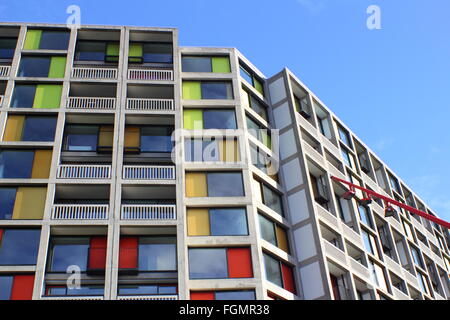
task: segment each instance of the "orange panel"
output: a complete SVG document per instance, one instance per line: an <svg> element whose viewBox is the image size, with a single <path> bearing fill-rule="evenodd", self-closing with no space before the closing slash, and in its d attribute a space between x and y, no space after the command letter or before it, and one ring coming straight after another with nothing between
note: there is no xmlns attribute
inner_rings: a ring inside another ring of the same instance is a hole
<svg viewBox="0 0 450 320"><path fill-rule="evenodd" d="M292 268L283 263L281 264L282 268L283 285L284 289L285 289L295 294L296 292L295 284L294 279Z"/></svg>
<svg viewBox="0 0 450 320"><path fill-rule="evenodd" d="M228 272L229 278L249 278L253 277L253 273L251 255L250 248L227 248Z"/></svg>
<svg viewBox="0 0 450 320"><path fill-rule="evenodd" d="M202 291L204 292L190 292L190 300L215 300L214 293L215 292Z"/></svg>
<svg viewBox="0 0 450 320"><path fill-rule="evenodd" d="M100 236L98 237L93 237L90 239L89 260L89 269L101 269L101 270L105 269L106 262L107 242L107 236Z"/></svg>
<svg viewBox="0 0 450 320"><path fill-rule="evenodd" d="M15 276L14 277L13 284L11 296L10 300L32 300L33 291L34 285L34 280L35 276L33 275L17 275Z"/></svg>
<svg viewBox="0 0 450 320"><path fill-rule="evenodd" d="M121 237L120 240L119 264L119 269L136 269L138 266L138 237Z"/></svg>

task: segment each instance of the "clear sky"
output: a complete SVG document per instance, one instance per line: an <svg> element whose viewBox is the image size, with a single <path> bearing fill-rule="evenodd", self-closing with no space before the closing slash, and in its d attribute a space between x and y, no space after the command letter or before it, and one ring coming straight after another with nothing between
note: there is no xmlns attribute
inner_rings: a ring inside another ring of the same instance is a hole
<svg viewBox="0 0 450 320"><path fill-rule="evenodd" d="M323 101L442 218L450 221L450 35L450 0L271 0L229 0L225 1L209 0L107 0L0 0L0 21L66 23L66 8L73 4L81 6L81 24L98 24L173 27L179 28L180 46L197 46L236 47L268 77L287 66ZM378 5L381 10L381 30L369 30L366 26L368 5Z"/></svg>

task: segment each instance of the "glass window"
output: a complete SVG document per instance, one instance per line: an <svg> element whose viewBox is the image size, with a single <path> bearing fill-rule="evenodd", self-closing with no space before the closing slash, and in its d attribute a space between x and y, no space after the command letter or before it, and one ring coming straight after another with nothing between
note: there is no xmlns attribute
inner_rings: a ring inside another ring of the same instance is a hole
<svg viewBox="0 0 450 320"><path fill-rule="evenodd" d="M400 193L400 189L399 187L398 180L390 174L388 174L390 183L392 189L394 190L398 193Z"/></svg>
<svg viewBox="0 0 450 320"><path fill-rule="evenodd" d="M235 197L244 196L244 191L243 187L242 174L233 172L216 172L212 173L207 173L208 197Z"/></svg>
<svg viewBox="0 0 450 320"><path fill-rule="evenodd" d="M59 50L67 50L70 36L70 32L60 31L43 31L42 34L40 42L40 49Z"/></svg>
<svg viewBox="0 0 450 320"><path fill-rule="evenodd" d="M240 67L240 73L241 77L245 80L250 84L253 85L253 79L251 74L241 66Z"/></svg>
<svg viewBox="0 0 450 320"><path fill-rule="evenodd" d="M217 141L213 140L209 141L198 139L185 139L185 161L195 162L210 161L220 161L219 155L219 151Z"/></svg>
<svg viewBox="0 0 450 320"><path fill-rule="evenodd" d="M139 242L139 271L173 271L177 270L176 259L176 239L169 237L140 237Z"/></svg>
<svg viewBox="0 0 450 320"><path fill-rule="evenodd" d="M211 235L218 236L248 235L246 214L246 210L239 208L215 208L209 210L210 218Z"/></svg>
<svg viewBox="0 0 450 320"><path fill-rule="evenodd" d="M366 225L370 227L372 227L372 223L369 215L369 211L367 207L363 205L359 204L358 207L359 212L361 221Z"/></svg>
<svg viewBox="0 0 450 320"><path fill-rule="evenodd" d="M65 138L65 151L96 151L97 147L98 135L98 126L71 125L67 125L66 129Z"/></svg>
<svg viewBox="0 0 450 320"><path fill-rule="evenodd" d="M374 249L373 249L370 237L371 237L365 230L361 230L362 234L363 242L364 242L364 246L367 252L372 253L370 254L374 255Z"/></svg>
<svg viewBox="0 0 450 320"><path fill-rule="evenodd" d="M342 141L350 148L352 148L351 141L350 143L350 138L348 132L339 126L338 125L339 136L341 140Z"/></svg>
<svg viewBox="0 0 450 320"><path fill-rule="evenodd" d="M154 284L156 285L119 285L118 291L120 295L152 295L177 294L177 289L176 285L160 285Z"/></svg>
<svg viewBox="0 0 450 320"><path fill-rule="evenodd" d="M275 226L273 222L261 215L259 215L259 224L261 233L261 237L265 240L274 245L277 246L277 243L275 230Z"/></svg>
<svg viewBox="0 0 450 320"><path fill-rule="evenodd" d="M50 66L50 59L47 57L40 57L30 56L26 57L22 57L18 73L18 77L48 77L49 70Z"/></svg>
<svg viewBox="0 0 450 320"><path fill-rule="evenodd" d="M74 288L60 287L55 286L53 287L47 287L47 295L50 296L101 296L104 294L104 290L103 286L92 286L82 285L78 288Z"/></svg>
<svg viewBox="0 0 450 320"><path fill-rule="evenodd" d="M173 61L172 52L173 54L172 44L168 43L147 43L143 45L143 58L144 62L151 63L172 63Z"/></svg>
<svg viewBox="0 0 450 320"><path fill-rule="evenodd" d="M198 57L188 56L183 56L182 59L182 71L185 72L212 72L211 58L209 57L204 57L196 56Z"/></svg>
<svg viewBox="0 0 450 320"><path fill-rule="evenodd" d="M0 178L30 178L32 171L34 156L34 151L22 151L24 150L16 151L9 150L7 151L0 151Z"/></svg>
<svg viewBox="0 0 450 320"><path fill-rule="evenodd" d="M32 229L3 229L2 241L0 243L0 265L35 265L37 257L40 237L40 230Z"/></svg>
<svg viewBox="0 0 450 320"><path fill-rule="evenodd" d="M353 168L351 158L349 157L351 157L347 150L346 150L342 148L341 149L341 153L345 163L348 167Z"/></svg>
<svg viewBox="0 0 450 320"><path fill-rule="evenodd" d="M190 279L202 279L227 278L228 274L227 267L227 263L226 250L221 248L220 249L208 248L190 248L189 251L189 271Z"/></svg>
<svg viewBox="0 0 450 320"><path fill-rule="evenodd" d="M270 149L271 147L271 138L269 130L264 127L256 122L254 120L247 116L246 119L248 132L254 137L258 139L261 142L267 147Z"/></svg>
<svg viewBox="0 0 450 320"><path fill-rule="evenodd" d="M14 90L13 98L11 104L11 108L32 108L33 106L35 95L36 90L36 86L34 85L22 85L16 84Z"/></svg>
<svg viewBox="0 0 450 320"><path fill-rule="evenodd" d="M8 300L10 299L13 283L13 276L0 276L0 300Z"/></svg>
<svg viewBox="0 0 450 320"><path fill-rule="evenodd" d="M413 258L414 262L419 266L423 268L422 260L419 253L417 249L411 246L411 251Z"/></svg>
<svg viewBox="0 0 450 320"><path fill-rule="evenodd" d="M14 55L17 40L14 38L0 38L0 59L12 59Z"/></svg>
<svg viewBox="0 0 450 320"><path fill-rule="evenodd" d="M254 291L248 290L245 290L241 291L219 291L215 292L215 300L255 300L255 295Z"/></svg>
<svg viewBox="0 0 450 320"><path fill-rule="evenodd" d="M69 266L74 265L80 267L81 271L87 271L87 264L89 253L89 242L90 242L88 237L83 237L81 238L56 238L52 240L51 254L50 259L49 271L54 272L66 272Z"/></svg>
<svg viewBox="0 0 450 320"><path fill-rule="evenodd" d="M283 209L281 197L280 195L264 184L262 184L263 202L264 204L273 210L281 215L283 215Z"/></svg>
<svg viewBox="0 0 450 320"><path fill-rule="evenodd" d="M281 269L280 264L277 260L270 256L264 253L263 255L264 257L264 262L266 278L269 281L281 287L283 286L282 279Z"/></svg>
<svg viewBox="0 0 450 320"><path fill-rule="evenodd" d="M14 207L16 196L16 189L14 188L0 188L0 218L1 220L8 219L12 219L12 218Z"/></svg>
<svg viewBox="0 0 450 320"><path fill-rule="evenodd" d="M231 83L229 82L214 82L210 81L208 82L201 82L202 98L203 99L232 99L233 97Z"/></svg>
<svg viewBox="0 0 450 320"><path fill-rule="evenodd" d="M267 113L267 108L254 97L252 96L254 95L250 95L250 105L251 109L252 109L265 120L267 121L268 118Z"/></svg>
<svg viewBox="0 0 450 320"><path fill-rule="evenodd" d="M204 129L237 129L235 114L234 110L204 110L203 113Z"/></svg>
<svg viewBox="0 0 450 320"><path fill-rule="evenodd" d="M152 127L141 127L141 151L146 152L172 152L173 144L171 135L174 127L162 127L154 126Z"/></svg>
<svg viewBox="0 0 450 320"><path fill-rule="evenodd" d="M56 125L57 120L56 117L41 117L27 116L25 119L22 138L22 141L53 141L55 133Z"/></svg>
<svg viewBox="0 0 450 320"><path fill-rule="evenodd" d="M85 41L79 41L76 47L75 60L82 61L105 61L106 44L105 42Z"/></svg>

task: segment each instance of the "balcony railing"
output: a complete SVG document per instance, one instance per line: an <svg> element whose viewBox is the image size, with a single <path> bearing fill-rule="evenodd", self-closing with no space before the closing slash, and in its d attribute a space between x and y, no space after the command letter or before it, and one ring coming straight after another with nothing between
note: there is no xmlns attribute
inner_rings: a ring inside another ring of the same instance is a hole
<svg viewBox="0 0 450 320"><path fill-rule="evenodd" d="M58 168L57 178L64 179L109 179L111 176L111 165L60 165Z"/></svg>
<svg viewBox="0 0 450 320"><path fill-rule="evenodd" d="M131 110L139 110L162 111L174 111L174 103L173 99L162 99L142 98L127 98L126 109Z"/></svg>
<svg viewBox="0 0 450 320"><path fill-rule="evenodd" d="M130 179L151 180L171 180L175 179L175 166L137 166L125 165L123 168L123 179Z"/></svg>
<svg viewBox="0 0 450 320"><path fill-rule="evenodd" d="M108 218L109 205L93 205L77 204L73 205L59 204L54 204L52 210L52 219L59 220L104 220Z"/></svg>
<svg viewBox="0 0 450 320"><path fill-rule="evenodd" d="M116 105L116 98L104 97L69 97L67 108L74 109L115 109Z"/></svg>
<svg viewBox="0 0 450 320"><path fill-rule="evenodd" d="M102 296L44 296L46 297L41 297L41 300L102 300L105 298Z"/></svg>
<svg viewBox="0 0 450 320"><path fill-rule="evenodd" d="M121 219L126 220L172 220L176 219L176 205L141 205L122 205L121 215Z"/></svg>
<svg viewBox="0 0 450 320"><path fill-rule="evenodd" d="M128 72L128 79L131 80L154 80L169 81L173 80L173 71L171 70L167 70L147 69L129 69Z"/></svg>
<svg viewBox="0 0 450 320"><path fill-rule="evenodd" d="M0 77L8 77L10 72L10 68L12 67L9 66L0 66Z"/></svg>
<svg viewBox="0 0 450 320"><path fill-rule="evenodd" d="M141 295L139 296L118 296L117 299L120 300L178 300L178 296L176 295Z"/></svg>
<svg viewBox="0 0 450 320"><path fill-rule="evenodd" d="M102 68L82 67L73 67L71 77L77 79L117 79L117 68Z"/></svg>

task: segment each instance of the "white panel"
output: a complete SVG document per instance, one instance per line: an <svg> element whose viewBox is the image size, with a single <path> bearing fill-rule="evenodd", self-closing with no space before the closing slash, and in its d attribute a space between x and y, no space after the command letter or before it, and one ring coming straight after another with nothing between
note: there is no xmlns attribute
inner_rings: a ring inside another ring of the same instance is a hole
<svg viewBox="0 0 450 320"><path fill-rule="evenodd" d="M299 262L300 262L316 255L317 253L313 232L311 224L309 224L297 229L293 232L296 250L297 250L297 255Z"/></svg>
<svg viewBox="0 0 450 320"><path fill-rule="evenodd" d="M300 191L295 193L289 196L288 197L288 202L290 213L291 221L292 225L303 221L309 218L309 210L307 205L307 201L305 189Z"/></svg>
<svg viewBox="0 0 450 320"><path fill-rule="evenodd" d="M282 168L286 190L288 191L298 186L303 184L303 178L301 169L299 164L299 160L300 159L296 158L283 165Z"/></svg>
<svg viewBox="0 0 450 320"><path fill-rule="evenodd" d="M284 83L284 78L282 77L280 78L269 85L269 90L271 99L271 103L274 104L280 101L285 98L286 98L286 91Z"/></svg>
<svg viewBox="0 0 450 320"><path fill-rule="evenodd" d="M320 297L324 295L324 291L321 273L320 272L320 267L318 262L315 262L300 268L300 275L302 286L304 299L309 300L315 299Z"/></svg>
<svg viewBox="0 0 450 320"><path fill-rule="evenodd" d="M296 146L294 134L292 129L291 129L281 135L280 136L280 159L284 159L292 155L297 152L297 146Z"/></svg>
<svg viewBox="0 0 450 320"><path fill-rule="evenodd" d="M291 116L289 109L289 105L287 101L285 103L278 107L274 109L273 108L273 113L276 126L276 128L280 130L289 125L292 123Z"/></svg>

